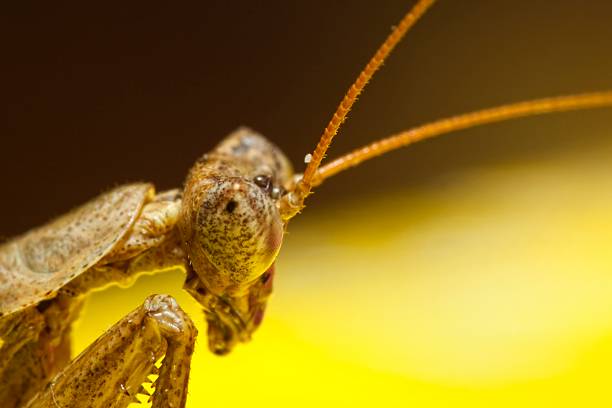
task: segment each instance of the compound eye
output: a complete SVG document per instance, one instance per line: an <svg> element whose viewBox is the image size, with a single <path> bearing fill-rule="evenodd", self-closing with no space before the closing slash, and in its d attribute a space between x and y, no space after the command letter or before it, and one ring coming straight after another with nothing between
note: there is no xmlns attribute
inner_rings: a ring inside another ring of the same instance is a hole
<svg viewBox="0 0 612 408"><path fill-rule="evenodd" d="M266 175L259 175L254 178L254 183L268 193L271 191L272 187L272 179L270 176Z"/></svg>
<svg viewBox="0 0 612 408"><path fill-rule="evenodd" d="M270 197L275 200L280 198L283 193L283 189L280 188L280 187L274 186L276 187L273 187L270 193Z"/></svg>

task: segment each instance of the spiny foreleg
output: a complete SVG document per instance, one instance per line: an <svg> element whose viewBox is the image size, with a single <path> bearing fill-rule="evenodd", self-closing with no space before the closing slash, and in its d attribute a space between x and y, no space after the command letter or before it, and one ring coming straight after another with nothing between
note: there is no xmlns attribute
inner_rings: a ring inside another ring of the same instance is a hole
<svg viewBox="0 0 612 408"><path fill-rule="evenodd" d="M146 381L147 376L156 371L155 362L165 354L152 398L153 408L184 408L186 400L190 363L197 331L191 320L180 308L172 297L165 295L153 295L146 299L144 304L126 316L99 338L62 371L36 396L26 406L30 408L79 408L83 407L100 408L106 407L123 408L136 400L136 394L142 391L141 384Z"/></svg>

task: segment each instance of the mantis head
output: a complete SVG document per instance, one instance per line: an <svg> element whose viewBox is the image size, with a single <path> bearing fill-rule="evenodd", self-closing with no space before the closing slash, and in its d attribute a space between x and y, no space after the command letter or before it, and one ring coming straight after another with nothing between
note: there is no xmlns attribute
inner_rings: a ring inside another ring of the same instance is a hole
<svg viewBox="0 0 612 408"><path fill-rule="evenodd" d="M179 226L185 251L191 264L185 287L203 306L209 325L209 346L216 354L226 354L238 342L248 340L261 321L268 296L271 292L275 260L281 245L284 230L289 220L304 208L304 202L313 188L336 174L382 154L419 141L457 130L528 115L607 106L612 106L612 91L595 92L534 100L505 105L442 119L403 131L360 148L325 164L321 164L332 141L357 98L390 53L406 33L431 6L435 0L419 0L395 27L348 90L324 131L316 148L308 158L308 164L303 174L292 177L291 165L279 149L262 137L247 129L240 129L228 137L211 153L202 157L192 169L186 182Z"/></svg>
<svg viewBox="0 0 612 408"><path fill-rule="evenodd" d="M274 272L274 262L282 244L284 225L278 207L278 202L292 173L289 162L279 149L261 136L246 128L241 128L227 137L217 148L196 162L186 181L179 226L184 249L189 259L191 270L188 274L185 289L203 306L208 324L209 348L217 354L226 354L238 342L248 341L262 320L268 298L271 292Z"/></svg>

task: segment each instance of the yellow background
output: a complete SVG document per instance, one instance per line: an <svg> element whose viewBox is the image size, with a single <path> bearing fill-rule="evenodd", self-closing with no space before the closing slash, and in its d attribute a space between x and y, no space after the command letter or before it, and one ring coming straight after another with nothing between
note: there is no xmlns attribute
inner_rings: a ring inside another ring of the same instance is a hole
<svg viewBox="0 0 612 408"><path fill-rule="evenodd" d="M197 304L181 291L181 272L142 278L129 290L114 288L93 295L76 330L76 352L81 350L108 327L152 293L173 293L199 326L200 335L193 361L188 407L221 406L456 406L608 406L612 401L610 390L612 358L612 167L608 163L612 153L612 145L603 143L585 148L545 154L535 159L517 159L443 176L428 185L332 205L305 212L291 225L278 261L275 288L264 323L250 344L240 346L228 357L215 357L207 351L203 318Z"/></svg>
<svg viewBox="0 0 612 408"><path fill-rule="evenodd" d="M265 319L253 342L220 359L207 352L202 313L183 291L180 272L141 278L133 288L94 293L75 331L76 353L152 293L171 292L199 325L201 334L194 361L188 406L415 406L420 407L541 406L607 406L611 404L612 331L611 214L612 110L600 110L526 119L461 132L401 150L334 178L317 190L305 212L292 223L278 262L275 293ZM0 15L3 58L0 180L2 192L0 240L21 234L121 183L147 180L161 190L179 187L192 163L238 125L249 125L279 145L297 166L310 150L350 82L413 0L386 0L382 8L370 1L236 1L185 4L124 2L120 8L110 2L11 2ZM330 151L330 158L377 138L444 116L525 99L612 88L612 1L445 0L439 1L406 38L363 95Z"/></svg>

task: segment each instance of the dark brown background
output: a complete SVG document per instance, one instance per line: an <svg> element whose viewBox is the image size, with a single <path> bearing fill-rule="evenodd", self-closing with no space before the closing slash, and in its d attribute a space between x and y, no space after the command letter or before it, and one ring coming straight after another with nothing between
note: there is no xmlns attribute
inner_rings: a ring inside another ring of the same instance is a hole
<svg viewBox="0 0 612 408"><path fill-rule="evenodd" d="M280 145L297 165L312 147L351 80L413 1L306 1L298 2L207 1L194 3L96 2L14 2L0 6L0 47L3 67L0 81L1 211L0 236L7 237L22 232L116 184L136 180L151 180L161 189L179 186L191 163L237 125L248 124ZM330 153L331 157L374 139L431 119L468 110L516 100L574 92L612 88L612 2L607 1L441 0L407 37L361 99ZM612 135L612 118L609 109L528 119L475 129L415 146L338 177L321 188L311 210L339 199L354 200L361 194L382 194L389 189L435 182L456 169L519 157L532 157L596 143L595 136Z"/></svg>

